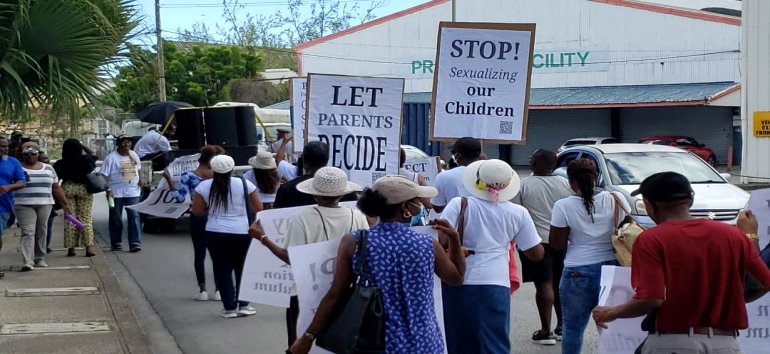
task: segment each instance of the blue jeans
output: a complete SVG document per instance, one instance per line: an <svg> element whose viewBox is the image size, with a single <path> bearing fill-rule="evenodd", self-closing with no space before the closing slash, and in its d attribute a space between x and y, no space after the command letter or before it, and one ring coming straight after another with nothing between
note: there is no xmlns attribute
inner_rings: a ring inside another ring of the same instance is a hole
<svg viewBox="0 0 770 354"><path fill-rule="evenodd" d="M0 237L1 239L3 235L6 228L7 228L12 214L9 212L0 212Z"/></svg>
<svg viewBox="0 0 770 354"><path fill-rule="evenodd" d="M111 243L112 247L122 246L122 239L123 223L122 218L124 207L136 204L140 201L140 197L128 197L126 198L114 198L115 207L110 209L109 218L109 228ZM141 229L141 222L139 212L126 208L128 227L128 235L129 246L132 248L142 245L140 229Z"/></svg>
<svg viewBox="0 0 770 354"><path fill-rule="evenodd" d="M508 287L496 285L464 285L455 287L443 285L442 291L445 331L446 329L447 348L448 354L510 354L510 291Z"/></svg>
<svg viewBox="0 0 770 354"><path fill-rule="evenodd" d="M237 300L240 289L244 263L251 241L247 234L231 234L206 231L206 241L213 264L215 283L219 288L220 293L223 304L225 310L236 310L238 305L242 306L248 306L250 302L238 301ZM235 287L233 284L233 273L235 273Z"/></svg>
<svg viewBox="0 0 770 354"><path fill-rule="evenodd" d="M593 309L598 303L600 289L601 267L605 265L620 265L614 260L589 265L573 267L564 267L559 288L562 310L563 323L562 348L562 354L579 354L582 348L584 333Z"/></svg>

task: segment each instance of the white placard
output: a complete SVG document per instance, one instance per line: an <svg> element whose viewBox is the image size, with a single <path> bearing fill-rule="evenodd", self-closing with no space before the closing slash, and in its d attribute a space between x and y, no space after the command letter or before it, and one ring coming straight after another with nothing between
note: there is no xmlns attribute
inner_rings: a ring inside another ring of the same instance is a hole
<svg viewBox="0 0 770 354"><path fill-rule="evenodd" d="M618 319L609 323L607 329L599 329L599 354L632 354L637 347L642 343L647 336L647 333L641 330L641 323L644 317L640 317L629 319ZM631 267L602 266L600 285L599 306L617 306L625 303L632 298L635 293L631 285Z"/></svg>
<svg viewBox="0 0 770 354"><path fill-rule="evenodd" d="M468 136L503 143L525 142L528 103L535 29L535 24L448 23L440 22L436 71L434 79L431 140L450 140Z"/></svg>
<svg viewBox="0 0 770 354"><path fill-rule="evenodd" d="M747 209L752 211L755 215L758 221L759 226L758 231L758 236L760 240L760 245L763 249L770 241L770 189L752 190L747 207Z"/></svg>
<svg viewBox="0 0 770 354"><path fill-rule="evenodd" d="M185 172L193 171L197 169L199 165L198 161L200 157L199 152L197 154L182 156L175 159L168 165L167 170L168 170L172 180L175 183L179 183L182 174Z"/></svg>
<svg viewBox="0 0 770 354"><path fill-rule="evenodd" d="M377 179L386 175L398 175L400 151L402 101L404 85L404 79L308 74L308 96L306 116L307 141L319 140L329 144L329 164L347 172L349 180L364 186L369 186Z"/></svg>
<svg viewBox="0 0 770 354"><path fill-rule="evenodd" d="M741 330L738 340L744 353L757 353L766 352L770 344L770 293L757 300L751 303L746 304L749 324L749 329ZM752 211L757 218L759 226L758 233L762 247L768 244L770 237L770 189L752 190L747 209Z"/></svg>
<svg viewBox="0 0 770 354"><path fill-rule="evenodd" d="M290 103L292 111L293 143L293 149L295 153L301 153L304 147L305 131L306 88L307 84L306 78L292 78L290 86Z"/></svg>
<svg viewBox="0 0 770 354"><path fill-rule="evenodd" d="M170 218L177 219L189 209L191 204L190 195L186 195L184 201L178 202L174 196L165 179L162 178L157 188L151 192L147 199L139 203L132 205L126 207L137 211L141 213L164 218Z"/></svg>
<svg viewBox="0 0 770 354"><path fill-rule="evenodd" d="M440 171L440 157L427 157L429 158L414 159L405 161L403 168L408 171L417 173L423 177L429 186L435 186L435 180L437 175Z"/></svg>

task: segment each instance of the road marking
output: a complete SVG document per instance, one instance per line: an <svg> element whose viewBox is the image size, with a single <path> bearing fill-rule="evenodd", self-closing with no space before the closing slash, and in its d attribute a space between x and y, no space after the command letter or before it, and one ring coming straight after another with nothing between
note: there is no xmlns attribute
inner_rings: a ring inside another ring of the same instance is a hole
<svg viewBox="0 0 770 354"><path fill-rule="evenodd" d="M33 323L11 324L5 324L0 327L0 335L4 335L57 334L89 333L100 332L108 332L112 330L106 322L91 321L89 322L57 323Z"/></svg>
<svg viewBox="0 0 770 354"><path fill-rule="evenodd" d="M46 296L57 296L80 295L96 295L101 293L97 287L63 287L59 288L39 288L17 289L6 289L6 297L23 297Z"/></svg>
<svg viewBox="0 0 770 354"><path fill-rule="evenodd" d="M87 265L79 265L75 266L58 266L40 267L36 267L35 270L61 270L82 269L91 269L91 266Z"/></svg>
<svg viewBox="0 0 770 354"><path fill-rule="evenodd" d="M66 251L69 249L67 248L51 248L52 251ZM83 250L86 248L82 247L76 247L73 249L78 250Z"/></svg>

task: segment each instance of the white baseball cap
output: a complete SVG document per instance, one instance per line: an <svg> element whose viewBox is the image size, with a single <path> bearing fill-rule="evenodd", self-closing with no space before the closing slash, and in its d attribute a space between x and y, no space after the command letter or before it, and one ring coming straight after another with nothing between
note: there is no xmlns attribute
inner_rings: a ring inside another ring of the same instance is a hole
<svg viewBox="0 0 770 354"><path fill-rule="evenodd" d="M226 173L230 173L234 168L235 164L233 158L227 155L217 155L211 159L210 164L214 172L222 174Z"/></svg>

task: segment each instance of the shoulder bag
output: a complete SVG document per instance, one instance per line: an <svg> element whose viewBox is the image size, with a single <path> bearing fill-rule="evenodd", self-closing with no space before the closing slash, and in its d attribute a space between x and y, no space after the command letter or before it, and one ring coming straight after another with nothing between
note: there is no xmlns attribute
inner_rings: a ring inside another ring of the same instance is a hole
<svg viewBox="0 0 770 354"><path fill-rule="evenodd" d="M107 183L104 178L100 173L96 172L92 172L85 176L85 186L88 193L93 194L100 193L106 191L108 187Z"/></svg>
<svg viewBox="0 0 770 354"><path fill-rule="evenodd" d="M618 227L620 220L619 216L622 205L619 199L614 193L610 192L611 197L613 198L614 210L614 219L612 240L612 244L615 251L615 255L621 266L631 267L632 263L632 252L633 244L637 238L644 230L639 224L634 221L626 224L619 228ZM624 209L627 215L630 212Z"/></svg>
<svg viewBox="0 0 770 354"><path fill-rule="evenodd" d="M247 215L248 222L249 228L253 223L255 218L255 214L251 209L250 201L246 180L242 177L240 177L243 186L243 190Z"/></svg>
<svg viewBox="0 0 770 354"><path fill-rule="evenodd" d="M349 298L345 301L344 306L335 316L319 333L315 345L334 353L343 354L383 353L385 349L385 325L386 321L381 290L370 282L366 267L366 249L368 232L362 229L359 233L359 241L357 250L359 257L358 275L352 287Z"/></svg>
<svg viewBox="0 0 770 354"><path fill-rule="evenodd" d="M456 229L459 235L460 240L460 244L464 253L465 257L475 254L475 252L464 247L464 232L465 214L468 204L468 197L461 197L461 206L457 221L457 225Z"/></svg>

